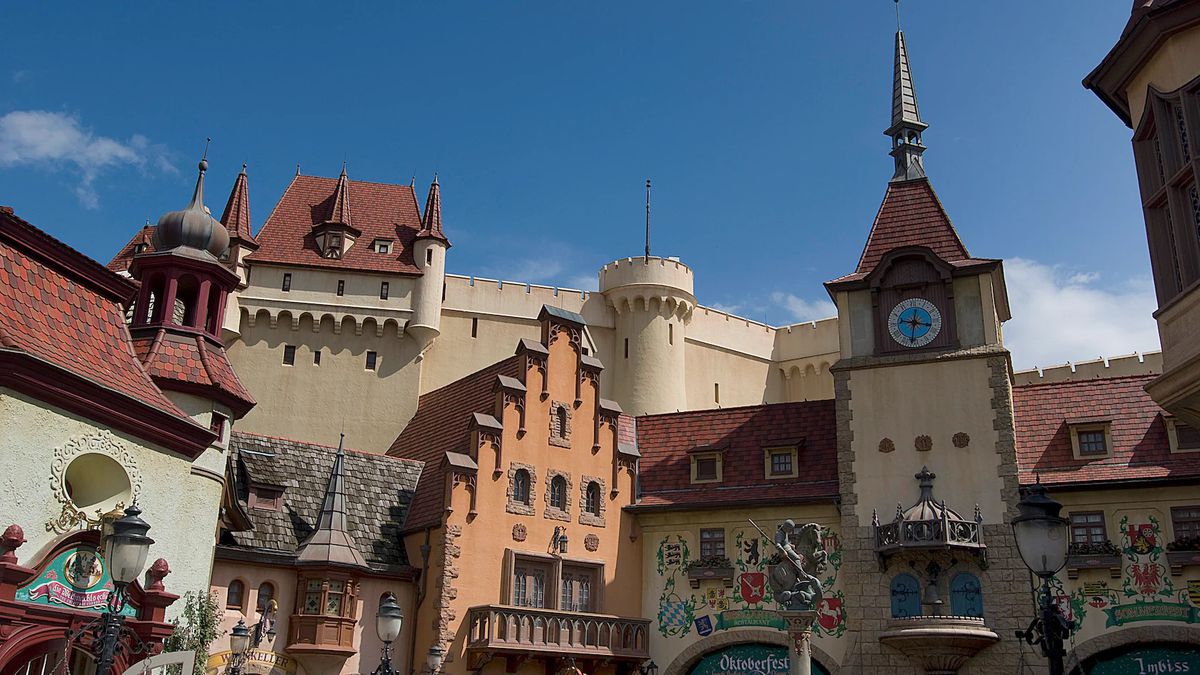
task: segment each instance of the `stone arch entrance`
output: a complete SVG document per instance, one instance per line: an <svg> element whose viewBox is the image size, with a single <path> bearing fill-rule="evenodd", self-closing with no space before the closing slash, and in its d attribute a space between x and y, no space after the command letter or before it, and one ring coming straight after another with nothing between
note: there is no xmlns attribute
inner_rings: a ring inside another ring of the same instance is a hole
<svg viewBox="0 0 1200 675"><path fill-rule="evenodd" d="M781 631L755 629L757 630L736 630L719 633L697 641L680 653L665 669L664 675L690 675L707 657L711 657L731 648L741 646L758 646L766 649L781 648L786 651L790 649L790 642L786 634ZM815 645L812 648L813 674L839 675L839 668L832 658Z"/></svg>
<svg viewBox="0 0 1200 675"><path fill-rule="evenodd" d="M1098 636L1080 644L1068 656L1068 665L1072 666L1071 675L1111 675L1130 672L1200 672L1200 626L1188 625L1156 625L1125 628ZM1152 670L1147 667L1160 662L1188 663L1188 670L1170 669Z"/></svg>

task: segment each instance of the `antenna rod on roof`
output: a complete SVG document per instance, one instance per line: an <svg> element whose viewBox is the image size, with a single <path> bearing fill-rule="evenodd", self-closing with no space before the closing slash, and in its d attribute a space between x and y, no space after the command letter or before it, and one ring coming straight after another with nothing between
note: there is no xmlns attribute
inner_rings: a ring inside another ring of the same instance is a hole
<svg viewBox="0 0 1200 675"><path fill-rule="evenodd" d="M202 161L206 160L207 154L208 149L212 139L209 136L206 141L205 147L202 156Z"/></svg>
<svg viewBox="0 0 1200 675"><path fill-rule="evenodd" d="M901 31L900 6L900 0L895 0L895 4L897 27L897 31Z"/></svg>
<svg viewBox="0 0 1200 675"><path fill-rule="evenodd" d="M646 181L646 208L645 239L645 254L644 263L648 265L650 254L650 205L651 183L649 177Z"/></svg>

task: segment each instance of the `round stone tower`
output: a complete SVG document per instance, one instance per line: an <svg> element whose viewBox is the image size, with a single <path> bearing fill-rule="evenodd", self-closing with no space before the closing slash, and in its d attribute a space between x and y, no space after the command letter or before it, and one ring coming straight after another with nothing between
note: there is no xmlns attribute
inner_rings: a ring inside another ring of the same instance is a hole
<svg viewBox="0 0 1200 675"><path fill-rule="evenodd" d="M445 271L445 255L451 244L443 233L439 182L435 175L429 191L423 217L422 228L418 233L413 244L414 263L423 270L423 275L417 281L413 295L411 319L405 330L424 350L440 333L440 321Z"/></svg>
<svg viewBox="0 0 1200 675"><path fill-rule="evenodd" d="M679 260L651 256L626 258L605 265L600 272L600 291L616 311L614 362L610 367L616 375L614 385L616 395L627 413L635 415L670 412L687 408L685 369L685 336L696 302L693 292L693 271Z"/></svg>

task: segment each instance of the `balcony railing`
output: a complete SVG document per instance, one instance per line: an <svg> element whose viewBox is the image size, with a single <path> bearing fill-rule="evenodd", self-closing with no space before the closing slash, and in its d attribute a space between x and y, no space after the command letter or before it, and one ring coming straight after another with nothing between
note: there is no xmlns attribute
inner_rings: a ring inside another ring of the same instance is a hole
<svg viewBox="0 0 1200 675"><path fill-rule="evenodd" d="M531 654L542 653L580 658L611 658L643 661L649 658L648 642L649 620L608 615L497 605L476 606L469 610L467 645L469 650Z"/></svg>

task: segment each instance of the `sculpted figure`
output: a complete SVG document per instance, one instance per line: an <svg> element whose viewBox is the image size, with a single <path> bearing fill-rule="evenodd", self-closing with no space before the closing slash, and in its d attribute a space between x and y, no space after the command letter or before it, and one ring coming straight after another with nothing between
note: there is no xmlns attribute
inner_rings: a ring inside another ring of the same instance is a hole
<svg viewBox="0 0 1200 675"><path fill-rule="evenodd" d="M815 610L823 595L820 581L815 575L825 571L827 556L820 543L820 525L811 522L798 528L790 518L779 525L773 539L773 544L782 558L780 563L772 567L769 579L776 601L787 611L806 611Z"/></svg>

